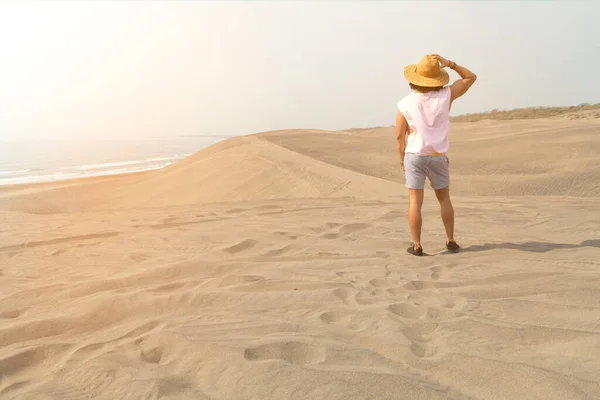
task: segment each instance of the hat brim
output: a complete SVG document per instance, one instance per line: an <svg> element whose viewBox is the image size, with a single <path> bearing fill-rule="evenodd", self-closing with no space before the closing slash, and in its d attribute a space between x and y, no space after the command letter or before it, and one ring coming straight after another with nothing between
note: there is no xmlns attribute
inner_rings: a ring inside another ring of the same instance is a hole
<svg viewBox="0 0 600 400"><path fill-rule="evenodd" d="M440 69L440 76L433 78L425 77L417 73L417 64L413 64L408 66L404 70L404 75L407 80L411 83L418 86L425 87L438 87L446 85L449 81L449 76L448 72L443 69Z"/></svg>

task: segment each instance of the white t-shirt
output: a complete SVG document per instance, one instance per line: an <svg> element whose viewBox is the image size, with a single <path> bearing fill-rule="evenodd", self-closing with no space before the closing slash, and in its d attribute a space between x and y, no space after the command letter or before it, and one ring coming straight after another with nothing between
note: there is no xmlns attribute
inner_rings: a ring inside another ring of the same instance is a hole
<svg viewBox="0 0 600 400"><path fill-rule="evenodd" d="M406 153L412 153L422 155L431 155L434 153L446 153L449 149L449 144L448 135L450 127L449 113L450 109L450 87L447 86L439 90L426 93L413 91L397 103L398 110L402 113L408 123L410 135L408 135Z"/></svg>

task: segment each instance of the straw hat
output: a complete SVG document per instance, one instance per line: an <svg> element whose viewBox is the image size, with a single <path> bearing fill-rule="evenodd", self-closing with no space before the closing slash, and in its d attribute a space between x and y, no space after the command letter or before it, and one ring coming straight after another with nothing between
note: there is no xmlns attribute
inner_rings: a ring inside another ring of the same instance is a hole
<svg viewBox="0 0 600 400"><path fill-rule="evenodd" d="M413 64L405 67L404 72L405 78L411 83L418 86L427 87L437 87L446 85L449 81L449 75L445 70L441 68L437 59L433 56L427 55L420 60L418 64Z"/></svg>

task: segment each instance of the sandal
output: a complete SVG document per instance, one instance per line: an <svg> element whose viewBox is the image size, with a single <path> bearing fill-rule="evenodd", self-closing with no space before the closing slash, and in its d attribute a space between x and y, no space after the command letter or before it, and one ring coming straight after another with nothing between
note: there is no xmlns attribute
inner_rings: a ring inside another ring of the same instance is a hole
<svg viewBox="0 0 600 400"><path fill-rule="evenodd" d="M412 243L410 247L407 250L408 253L413 255L416 256L423 256L423 249L420 245L416 250L414 247L414 243Z"/></svg>
<svg viewBox="0 0 600 400"><path fill-rule="evenodd" d="M446 246L447 250L451 253L458 253L460 249L460 247L455 241L451 241L446 244Z"/></svg>

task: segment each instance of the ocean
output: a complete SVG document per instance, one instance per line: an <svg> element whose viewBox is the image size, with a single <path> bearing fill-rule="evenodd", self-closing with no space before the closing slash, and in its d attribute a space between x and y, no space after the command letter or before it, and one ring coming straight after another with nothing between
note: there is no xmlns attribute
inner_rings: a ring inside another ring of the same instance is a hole
<svg viewBox="0 0 600 400"><path fill-rule="evenodd" d="M0 140L0 185L7 185L61 180L93 176L109 175L160 169L202 149L233 136L173 136L136 139L123 138L119 139L19 140Z"/></svg>

